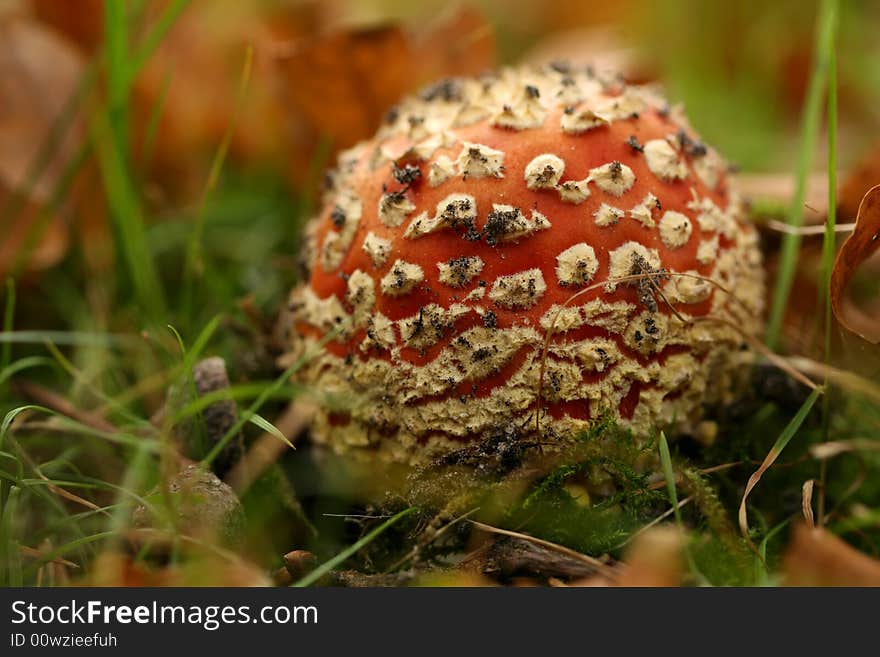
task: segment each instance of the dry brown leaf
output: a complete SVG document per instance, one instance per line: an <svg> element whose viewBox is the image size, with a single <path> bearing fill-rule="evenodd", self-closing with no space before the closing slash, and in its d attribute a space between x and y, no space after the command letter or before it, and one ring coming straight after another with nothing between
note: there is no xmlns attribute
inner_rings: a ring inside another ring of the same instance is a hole
<svg viewBox="0 0 880 657"><path fill-rule="evenodd" d="M135 160L150 182L159 184L149 189L149 196L184 201L196 198L204 187L208 163L232 123L236 108L236 93L246 52L251 45L255 51L252 79L240 114L235 118L230 147L230 160L240 164L276 165L283 162L287 151L297 152L311 149L315 141L288 122L279 94L280 81L273 59L273 45L277 39L289 39L312 33L324 13L333 10L335 3L328 0L274 6L255 0L226 3L192 0L178 17L137 76L132 93L132 148ZM95 53L103 40L103 0L84 0L74 3L51 0L29 0L32 16L73 42L85 53ZM169 6L165 0L147 0L132 31L133 51ZM145 137L158 118L152 145L145 149Z"/></svg>
<svg viewBox="0 0 880 657"><path fill-rule="evenodd" d="M40 175L34 176L34 162L49 140L52 129L65 110L66 103L76 92L84 67L83 59L73 47L50 31L28 20L13 15L0 18L0 118L0 235L0 279L17 266L30 270L39 270L50 266L63 256L67 247L67 227L64 212L41 221L41 211L50 200L56 185L83 140L83 126L76 121L52 151Z"/></svg>
<svg viewBox="0 0 880 657"><path fill-rule="evenodd" d="M331 34L295 45L282 61L288 82L286 93L303 116L320 134L331 137L335 145L348 146L370 135L379 124L382 116L409 85L408 41L400 27L391 26Z"/></svg>
<svg viewBox="0 0 880 657"><path fill-rule="evenodd" d="M94 52L102 41L103 35L103 10L104 4L102 0L77 0L73 2L60 2L56 0L30 0L30 6L34 17L40 22L51 27L71 40L87 52Z"/></svg>
<svg viewBox="0 0 880 657"><path fill-rule="evenodd" d="M815 522L812 507L812 499L815 481L816 480L808 479L802 486L802 511L805 520L810 528L815 527Z"/></svg>
<svg viewBox="0 0 880 657"><path fill-rule="evenodd" d="M476 572L465 570L451 570L447 571L435 571L424 574L419 577L414 584L416 586L438 588L447 588L452 587L457 588L466 587L470 588L481 587L496 587L497 583L486 577Z"/></svg>
<svg viewBox="0 0 880 657"><path fill-rule="evenodd" d="M258 567L241 559L225 560L213 555L200 555L189 558L176 565L160 566L151 566L144 562L135 561L129 555L109 550L99 555L93 564L87 577L77 585L105 587L182 587L204 586L257 587L271 586L271 582Z"/></svg>
<svg viewBox="0 0 880 657"><path fill-rule="evenodd" d="M482 14L471 8L463 7L456 11L442 15L425 29L417 32L411 36L411 65L414 84L404 91L409 91L443 77L452 76L476 76L495 65L495 45L493 29Z"/></svg>
<svg viewBox="0 0 880 657"><path fill-rule="evenodd" d="M292 42L279 51L278 64L285 77L285 94L289 100L289 111L300 116L316 135L329 140L335 148L345 148L372 135L390 108L404 95L437 78L458 75L473 75L491 67L494 62L494 43L490 28L480 15L471 10L462 10L449 19L413 33L398 25L347 30ZM304 161L292 163L292 178L300 180Z"/></svg>
<svg viewBox="0 0 880 657"><path fill-rule="evenodd" d="M173 200L197 198L203 190L210 161L228 130L232 127L229 158L233 164L271 166L280 164L291 154L310 149L312 141L290 124L279 91L281 81L273 59L273 44L279 38L308 33L316 20L311 3L299 3L282 13L269 15L264 5L253 0L234 3L222 3L194 0L177 19L136 80L133 95L133 148L141 168L166 196ZM252 71L246 93L236 115L237 96L247 51L252 45L254 54ZM165 3L149 2L146 12L145 24L154 25ZM153 145L146 149L145 139L154 120L158 120Z"/></svg>
<svg viewBox="0 0 880 657"><path fill-rule="evenodd" d="M838 211L841 219L848 220L856 216L863 198L868 191L876 185L880 184L880 142L878 142L851 168L840 187L838 197Z"/></svg>
<svg viewBox="0 0 880 657"><path fill-rule="evenodd" d="M880 586L880 562L860 552L826 530L819 528L810 528L800 523L794 530L792 541L787 550L783 562L783 584L790 586Z"/></svg>
<svg viewBox="0 0 880 657"><path fill-rule="evenodd" d="M623 587L672 587L681 585L684 571L683 544L682 532L674 525L662 525L643 532L634 540L625 557L617 585Z"/></svg>
<svg viewBox="0 0 880 657"><path fill-rule="evenodd" d="M821 460L828 459L844 453L864 451L880 451L880 441L872 439L854 439L850 440L834 441L820 443L813 446L809 450L811 455L815 458Z"/></svg>
<svg viewBox="0 0 880 657"><path fill-rule="evenodd" d="M849 331L872 343L880 343L880 316L872 316L855 308L852 304L847 304L845 292L857 269L880 248L880 184L869 190L864 196L858 210L855 229L843 244L838 253L832 271L830 293L833 312L838 322Z"/></svg>
<svg viewBox="0 0 880 657"><path fill-rule="evenodd" d="M388 109L404 95L441 76L476 74L494 65L494 43L490 27L477 11L463 9L415 30L401 25L325 32L340 12L337 1L305 2L268 7L257 0L245 0L232 6L200 0L194 0L177 19L139 75L133 90L133 154L153 186L144 191L155 201L194 199L203 187L208 163L233 120L236 92L247 47L254 47L254 67L246 97L234 126L229 155L231 164L284 167L297 187L310 181L321 139L329 139L335 149L347 147L373 134ZM101 10L74 16L56 3L32 0L32 14L80 45L84 52L93 52L101 37ZM150 29L167 3L151 0L144 6L142 28ZM161 110L152 147L144 149L144 139L159 106Z"/></svg>

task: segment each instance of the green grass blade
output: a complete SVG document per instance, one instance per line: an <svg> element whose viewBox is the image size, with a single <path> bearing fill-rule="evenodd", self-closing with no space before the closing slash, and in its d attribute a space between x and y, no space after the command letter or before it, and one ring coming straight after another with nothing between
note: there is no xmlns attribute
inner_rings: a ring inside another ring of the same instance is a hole
<svg viewBox="0 0 880 657"><path fill-rule="evenodd" d="M100 168L112 219L118 231L120 247L131 277L136 300L154 323L164 314L164 297L156 267L149 250L142 209L130 177L123 148L113 136L113 130L106 114L100 112L93 123L93 130Z"/></svg>
<svg viewBox="0 0 880 657"><path fill-rule="evenodd" d="M411 507L393 516L371 531L358 541L318 567L291 586L297 587L307 587L314 583L366 546L388 529L405 517L417 511L417 507Z"/></svg>
<svg viewBox="0 0 880 657"><path fill-rule="evenodd" d="M128 0L105 0L104 21L105 32L104 37L106 75L107 76L108 112L115 143L123 154L127 153L128 145L128 100L129 96L128 73L129 58L128 45L129 28L128 23Z"/></svg>
<svg viewBox="0 0 880 657"><path fill-rule="evenodd" d="M175 327L171 325L166 326L172 333L177 341L183 357L181 364L181 372L195 398L196 388L193 373L193 369L198 358L204 350L217 329L223 316L218 314L211 319L200 332L195 341L191 349L187 349L182 337Z"/></svg>
<svg viewBox="0 0 880 657"><path fill-rule="evenodd" d="M171 424L177 424L198 414L211 405L217 402L231 400L239 401L255 399L269 388L273 389L269 399L276 400L291 399L300 390L296 387L288 386L276 387L276 381L255 381L250 383L240 384L221 389L208 392L190 401L180 408L171 418Z"/></svg>
<svg viewBox="0 0 880 657"><path fill-rule="evenodd" d="M683 524L679 507L678 506L678 499L674 472L669 448L664 432L661 432L659 439L659 449L662 467L667 488L667 493L673 508L675 518L678 525L683 528Z"/></svg>
<svg viewBox="0 0 880 657"><path fill-rule="evenodd" d="M144 499L135 492L143 487L147 479L147 472L153 463L151 451L141 446L136 451L129 464L120 486L116 487L119 493L115 502L115 507L110 517L107 529L114 534L118 534L128 526L134 500Z"/></svg>
<svg viewBox="0 0 880 657"><path fill-rule="evenodd" d="M273 424L258 414L254 413L247 420L264 431L278 438L286 445L292 449L296 449L291 441Z"/></svg>
<svg viewBox="0 0 880 657"><path fill-rule="evenodd" d="M137 447L143 446L155 452L159 451L160 445L156 440L139 435L135 435L122 431L109 432L100 430L94 427L88 426L46 407L34 404L29 404L14 408L6 414L0 426L0 449L2 449L6 439L10 434L11 426L17 416L26 411L34 411L47 414L55 418L59 429L63 429L75 435L82 435L86 437L98 438L114 444Z"/></svg>
<svg viewBox="0 0 880 657"><path fill-rule="evenodd" d="M14 280L10 277L6 281L6 301L4 305L3 328L3 333L10 333L13 329L14 318L16 302L16 289ZM2 391L4 379L3 375L9 367L11 362L11 342L3 342L0 351L0 391Z"/></svg>
<svg viewBox="0 0 880 657"><path fill-rule="evenodd" d="M0 449L4 447L5 438L9 432L11 426L17 416L24 412L31 410L43 411L51 413L51 410L37 405L24 405L8 411L0 425Z"/></svg>
<svg viewBox="0 0 880 657"><path fill-rule="evenodd" d="M26 331L20 331L0 332L0 343L20 343L45 344L47 341L57 345L64 345L88 347L98 347L111 348L140 346L143 342L142 337L132 334L117 334L75 331L31 330Z"/></svg>
<svg viewBox="0 0 880 657"><path fill-rule="evenodd" d="M18 508L22 489L18 486L11 486L3 503L2 512L0 516L0 583L9 586L21 586L21 571L20 556L18 552L18 543L15 537L16 533L15 521L18 517Z"/></svg>
<svg viewBox="0 0 880 657"><path fill-rule="evenodd" d="M800 428L819 397L824 392L824 388L815 388L777 439L760 466L750 477L741 500L738 517L740 528L744 537L748 538L748 523L746 503L749 495L760 480L764 472L770 468Z"/></svg>
<svg viewBox="0 0 880 657"><path fill-rule="evenodd" d="M226 433L214 446L205 457L202 462L205 467L209 467L229 442L240 432L242 428L272 396L277 390L281 388L294 373L303 365L305 361L301 359L286 370L252 402L251 406L241 413L240 417Z"/></svg>
<svg viewBox="0 0 880 657"><path fill-rule="evenodd" d="M211 195L217 185L244 102L251 75L253 60L253 48L248 46L246 53L232 118L227 126L219 146L213 157L207 181L203 190L190 239L188 243L183 275L183 291L181 304L184 316L188 316L191 308L194 282L202 274L204 267L201 249L206 220L206 208Z"/></svg>
<svg viewBox="0 0 880 657"><path fill-rule="evenodd" d="M813 390L801 407L780 435L771 450L774 460L779 456L799 429L814 405L819 395L823 393L823 388L818 388Z"/></svg>
<svg viewBox="0 0 880 657"><path fill-rule="evenodd" d="M212 462L222 451L225 447L240 431L249 418L256 414L265 402L283 386L292 375L298 371L317 354L306 354L302 356L286 370L269 386L258 396L247 410L242 413L240 418L217 443L201 462L204 467L209 467ZM317 346L322 347L329 341L335 338L338 334L338 330L334 330L323 337Z"/></svg>
<svg viewBox="0 0 880 657"><path fill-rule="evenodd" d="M52 359L42 356L31 356L17 360L1 370L0 371L0 390L7 381L20 372L36 367L43 366L48 366L52 367L56 364Z"/></svg>
<svg viewBox="0 0 880 657"><path fill-rule="evenodd" d="M149 171L152 165L155 146L156 137L161 119L163 114L172 77L172 70L168 70L163 79L159 95L155 103L151 109L151 113L147 125L141 145L141 165L144 170Z"/></svg>
<svg viewBox="0 0 880 657"><path fill-rule="evenodd" d="M64 557L81 547L112 537L114 533L109 531L105 531L90 535L86 535L62 545L45 553L31 564L26 572L33 573L37 571L42 565L58 558Z"/></svg>
<svg viewBox="0 0 880 657"><path fill-rule="evenodd" d="M661 465L666 483L668 496L672 505L675 519L685 541L687 536L686 531L681 514L677 493L675 476L670 452L665 433L661 431L659 438L659 449ZM700 581L705 581L705 577L699 571L694 560L689 547L685 543L684 547L684 551L690 572Z"/></svg>
<svg viewBox="0 0 880 657"><path fill-rule="evenodd" d="M197 358L206 346L216 330L221 320L222 315L216 315L203 329L197 337L192 349L187 350L181 335L172 325L168 325L169 330L173 333L179 345L183 358L181 365L181 377L191 399L199 399L194 374L194 368ZM205 432L204 419L200 416L196 416L197 422L196 430L202 434ZM173 424L168 417L165 422L165 428L169 429Z"/></svg>
<svg viewBox="0 0 880 657"><path fill-rule="evenodd" d="M192 347L187 354L189 364L194 365L199 356L200 356L215 333L223 318L223 314L219 314L210 319L199 334L194 342Z"/></svg>
<svg viewBox="0 0 880 657"><path fill-rule="evenodd" d="M133 413L94 385L92 381L67 358L52 341L46 341L46 346L59 366L71 376L73 380L84 386L98 399L105 402L107 406L131 423L145 428L152 429L152 425L148 421Z"/></svg>
<svg viewBox="0 0 880 657"><path fill-rule="evenodd" d="M92 123L92 131L111 216L118 232L121 251L129 269L137 303L143 308L152 323L158 322L165 312L164 292L148 245L142 208L131 176L129 152L129 110L130 96L128 3L123 0L105 0L105 58L107 85L107 111L97 113Z"/></svg>
<svg viewBox="0 0 880 657"><path fill-rule="evenodd" d="M831 277L834 262L836 241L837 196L837 72L835 38L832 42L828 57L828 83L827 110L828 132L828 213L823 241L822 258L822 284L820 288L821 300L820 307L824 306L824 314L825 358L828 363L831 350L832 314L830 294ZM836 22L836 7L832 18ZM832 30L832 35L836 34L836 30Z"/></svg>
<svg viewBox="0 0 880 657"><path fill-rule="evenodd" d="M4 451L0 451L0 459L3 459L7 461L11 461L16 470L15 474L8 475L12 480L19 481L24 477L24 466L20 458L14 454ZM1 471L6 473L6 469Z"/></svg>
<svg viewBox="0 0 880 657"><path fill-rule="evenodd" d="M189 4L191 0L174 0L166 6L158 19L144 38L140 45L132 56L126 72L126 84L129 88L145 64L152 56L178 18ZM115 0L107 0L111 3Z"/></svg>
<svg viewBox="0 0 880 657"><path fill-rule="evenodd" d="M837 0L821 0L819 16L817 27L813 68L808 87L802 120L799 153L797 163L794 195L787 218L787 224L798 229L803 223L807 180L812 164L821 116L821 103L826 84L829 59L836 27ZM795 231L783 235L777 276L767 330L767 344L772 350L779 347L785 311L796 271L801 235Z"/></svg>
<svg viewBox="0 0 880 657"><path fill-rule="evenodd" d="M836 237L837 199L837 71L836 36L837 8L835 3L833 7L835 26L828 58L827 105L828 139L828 212L822 248L822 282L820 286L820 300L819 307L824 309L824 362L830 366L832 353L832 332L831 281L835 255ZM824 523L827 473L827 461L823 459L819 465L820 493L818 497L818 521L820 526ZM829 441L832 411L830 395L824 395L822 405L822 441ZM825 385L829 382L826 376Z"/></svg>
<svg viewBox="0 0 880 657"><path fill-rule="evenodd" d="M758 565L759 571L755 580L762 586L770 583L770 575L766 568L767 554L767 550L769 543L779 532L790 524L791 520L790 518L781 522L769 530L765 535L758 546L758 552L760 559Z"/></svg>

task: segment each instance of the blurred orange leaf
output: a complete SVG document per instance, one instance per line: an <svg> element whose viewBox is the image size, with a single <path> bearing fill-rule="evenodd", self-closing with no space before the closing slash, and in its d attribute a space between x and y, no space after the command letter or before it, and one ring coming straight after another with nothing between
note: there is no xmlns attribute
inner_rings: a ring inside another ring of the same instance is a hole
<svg viewBox="0 0 880 657"><path fill-rule="evenodd" d="M406 94L437 78L455 75L474 75L494 66L494 42L491 29L480 13L468 8L450 13L419 27L392 24L382 27L327 31L339 8L328 0L306 2L269 8L257 0L247 0L231 5L194 0L173 25L137 77L132 96L132 150L150 185L145 191L151 202L194 197L200 192L207 164L232 120L235 91L246 47L253 46L255 54L253 77L230 143L230 159L238 165L285 166L294 185L308 183L321 139L328 139L334 148L345 148L372 135L391 106ZM90 52L101 42L101 7L74 16L50 1L30 0L33 16ZM164 3L152 0L144 5L139 27L154 25Z"/></svg>
<svg viewBox="0 0 880 657"><path fill-rule="evenodd" d="M332 136L335 142L344 146L369 136L378 125L383 114L409 85L408 41L399 27L378 28L337 33L294 46L283 62L288 82L287 93L295 105L309 122L321 133Z"/></svg>
<svg viewBox="0 0 880 657"><path fill-rule="evenodd" d="M407 93L430 81L443 76L474 74L492 66L494 59L494 45L491 30L480 15L471 10L463 10L449 19L413 35L397 25L337 32L324 36L293 42L278 60L286 78L286 92L293 106L318 133L331 139L335 147L344 148L372 135L391 106Z"/></svg>
<svg viewBox="0 0 880 657"><path fill-rule="evenodd" d="M861 202L866 193L874 186L880 183L880 143L876 143L850 170L840 187L838 202L838 211L841 218L848 221L857 215Z"/></svg>
<svg viewBox="0 0 880 657"><path fill-rule="evenodd" d="M58 2L58 0L30 0L30 7L35 18L40 22L52 27L60 33L66 36L87 52L93 52L100 45L103 35L103 0L76 0L76 2Z"/></svg>
<svg viewBox="0 0 880 657"><path fill-rule="evenodd" d="M880 562L857 550L826 530L819 528L811 528L801 523L795 529L792 542L788 548L783 561L784 584L790 586L880 586Z"/></svg>
<svg viewBox="0 0 880 657"><path fill-rule="evenodd" d="M855 229L842 246L837 255L832 272L830 291L832 308L837 321L846 329L873 343L880 343L880 317L874 317L846 303L845 292L857 269L880 248L880 184L870 189L864 196L859 207Z"/></svg>
<svg viewBox="0 0 880 657"><path fill-rule="evenodd" d="M136 561L129 555L116 552L105 552L98 556L84 579L78 582L78 585L106 587L186 587L199 586L256 587L270 586L272 584L259 568L243 559L225 560L211 554L197 554L174 565L160 566L150 565L145 561Z"/></svg>
<svg viewBox="0 0 880 657"><path fill-rule="evenodd" d="M445 76L475 76L495 66L495 45L492 27L478 11L462 7L456 13L442 17L429 25L427 29L414 34L411 42L412 56L410 61L413 71L413 80L416 88Z"/></svg>
<svg viewBox="0 0 880 657"><path fill-rule="evenodd" d="M684 574L684 537L680 529L673 525L665 525L652 528L637 536L624 559L624 565L617 585L624 587L670 587L681 586Z"/></svg>
<svg viewBox="0 0 880 657"><path fill-rule="evenodd" d="M315 33L334 6L330 0L300 2L281 5L252 0L229 3L191 0L172 25L138 74L131 94L133 163L147 184L142 193L153 203L194 199L201 195L210 161L228 129L232 128L229 159L240 165L273 166L285 161L290 153L309 153L317 141L290 118L281 100L282 79L274 60L273 44L280 39L292 39ZM82 0L76 3L60 3L54 0L29 0L32 16L78 46L84 54L99 50L103 37L103 0ZM142 2L132 21L132 44L139 44L161 19L169 3L164 0ZM252 47L255 54L252 78L239 114L235 115L237 86L246 52Z"/></svg>
<svg viewBox="0 0 880 657"><path fill-rule="evenodd" d="M229 159L239 164L273 164L286 146L294 150L298 147L285 132L283 108L277 98L277 74L274 63L264 54L272 38L268 15L262 5L252 0L235 3L213 3L206 0L194 0L177 18L152 56L140 71L133 90L133 151L138 159L138 165L149 180L160 187L149 190L177 200L196 198L202 193L209 163L227 131L232 129ZM297 6L276 20L295 33L311 20L308 6ZM246 53L251 46L255 52L252 76L238 114L236 110L239 81ZM155 25L164 7L162 2L150 2L146 4L144 25Z"/></svg>
<svg viewBox="0 0 880 657"><path fill-rule="evenodd" d="M47 210L55 189L83 140L83 126L67 103L76 93L84 67L83 59L73 47L50 31L21 17L10 16L0 20L0 121L0 234L0 276L20 266L32 271L50 266L63 255L67 247L67 230L63 216Z"/></svg>

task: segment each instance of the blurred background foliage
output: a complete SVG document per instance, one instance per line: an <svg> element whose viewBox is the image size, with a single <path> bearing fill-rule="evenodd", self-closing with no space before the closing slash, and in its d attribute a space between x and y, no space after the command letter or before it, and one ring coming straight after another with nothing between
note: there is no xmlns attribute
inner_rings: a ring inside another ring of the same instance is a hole
<svg viewBox="0 0 880 657"><path fill-rule="evenodd" d="M477 0L455 4L440 0L70 0L0 0L0 277L9 281L0 295L5 314L0 355L0 410L7 420L0 435L0 574L3 582L67 581L72 571L57 558L104 565L91 580L108 583L192 583L207 572L202 561L198 575L146 572L105 545L126 526L128 514L158 482L175 481L176 469L160 457L174 427L164 418L167 387L188 385L192 364L206 352L224 356L236 398L289 431L283 409L297 391L277 378L275 318L298 274L299 232L315 207L323 171L338 150L370 136L395 100L440 76L477 74L496 65L558 60L620 71L629 81L662 83L671 101L684 103L694 127L738 168L759 209L780 219L792 196L804 101L811 72L819 3L798 0L706 2L698 0ZM703 533L692 553L699 570L716 583L768 583L780 562L785 528L801 513L803 481L820 475L808 447L829 437L845 440L877 434L878 410L855 396L841 402L832 422L810 417L787 454L791 462L770 471L752 499L753 537L768 558L742 568L743 548L730 523L748 474L764 457L803 399L786 402L789 386L757 390L749 411L728 419L711 449L679 443L684 492L694 501L685 519ZM240 558L210 550L209 571L218 555L225 565L213 583L265 582L265 573L294 544L328 555L362 535L370 524L345 516L358 496L344 472L304 448L239 491L249 522ZM840 221L852 221L865 189L880 180L880 4L869 0L840 2L838 50L838 168L855 172L841 188ZM597 504L585 503L575 471L559 474L526 503L508 505L506 520L574 548L619 553L644 523L668 507L662 483L624 469L615 472L624 494ZM878 459L871 453L841 457L828 476L828 496L837 502L837 530L868 554L878 555ZM804 247L785 325L785 348L822 359L817 243ZM823 222L828 206L823 121L807 196L808 223ZM877 258L867 276L856 281L862 309L877 316ZM859 349L850 361L876 376L876 353ZM242 428L250 441L273 433L267 420ZM706 486L698 469L736 463ZM850 549L836 544L820 554L849 564ZM410 536L429 519L409 517L396 536ZM764 236L771 272L779 236ZM636 540L631 562L641 559Z"/></svg>
<svg viewBox="0 0 880 657"><path fill-rule="evenodd" d="M173 13L174 21L138 66L130 94L129 138L139 194L159 221L200 197L211 160L232 125L226 170L279 178L293 194L313 198L320 170L335 150L369 136L393 101L439 75L476 73L493 65L563 58L623 72L632 82L660 81L675 102L684 102L695 128L745 173L790 173L797 150L800 114L810 70L816 11L813 4L794 1L709 3L692 0L539 3L528 0L482 0L456 5L441 1L371 0L246 0L229 5L205 2L140 1L128 4L132 43L148 34L159 18ZM89 94L76 82L94 63L103 45L103 3L99 0L60 3L49 0L4 0L0 5L5 38L4 69L5 128L0 124L0 179L7 193L26 178L27 166L71 97ZM840 168L847 168L867 151L880 127L880 46L874 37L880 11L876 3L865 0L843 3L839 18ZM70 133L26 200L39 208L76 153L77 134L93 133L75 116ZM71 221L51 222L32 259L38 269L62 256ZM73 201L82 232L100 230L100 209L80 198ZM241 103L235 102L248 46L253 49L253 65ZM94 266L107 266L109 246L90 245L86 256ZM159 231L160 248L168 248L168 231ZM88 184L75 179L70 185L74 192ZM0 268L7 270L9 256L1 257ZM86 189L76 196L96 196ZM455 13L465 6L467 18Z"/></svg>

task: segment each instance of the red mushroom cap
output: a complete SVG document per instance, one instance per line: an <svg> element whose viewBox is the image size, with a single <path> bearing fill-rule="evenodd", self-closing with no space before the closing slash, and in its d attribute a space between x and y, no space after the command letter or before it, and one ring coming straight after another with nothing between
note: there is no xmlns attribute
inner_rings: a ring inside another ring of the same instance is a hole
<svg viewBox="0 0 880 657"><path fill-rule="evenodd" d="M388 458L413 462L463 446L510 422L547 431L553 440L564 440L607 412L636 431L696 421L705 402L717 400L731 391L744 338L729 322L748 332L759 331L764 288L756 230L749 224L720 157L697 138L678 109L672 109L655 91L559 66L536 69L508 69L481 79L445 80L396 107L375 137L340 155L338 169L329 175L324 208L308 227L310 278L291 295L294 354L318 353L300 375L325 397L314 434L339 449L370 446ZM322 347L317 344L332 330L338 333ZM709 316L728 322L689 320Z"/></svg>

